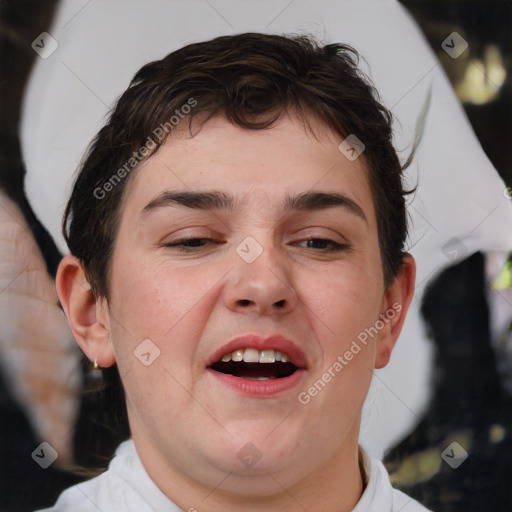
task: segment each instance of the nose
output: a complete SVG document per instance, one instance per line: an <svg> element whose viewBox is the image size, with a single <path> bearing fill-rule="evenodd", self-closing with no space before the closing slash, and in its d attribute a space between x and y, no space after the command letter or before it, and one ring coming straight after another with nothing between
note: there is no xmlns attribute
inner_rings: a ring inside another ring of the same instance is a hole
<svg viewBox="0 0 512 512"><path fill-rule="evenodd" d="M295 309L298 299L294 287L290 268L286 260L286 254L280 252L268 244L253 262L246 261L239 254L235 254L235 266L229 274L229 281L226 285L224 292L224 299L227 307L237 313L253 312L259 315L284 315Z"/></svg>

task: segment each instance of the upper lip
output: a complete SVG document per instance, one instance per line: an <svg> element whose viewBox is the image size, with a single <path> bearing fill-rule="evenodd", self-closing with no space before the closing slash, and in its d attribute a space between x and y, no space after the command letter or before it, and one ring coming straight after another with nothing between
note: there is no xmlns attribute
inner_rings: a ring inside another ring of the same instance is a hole
<svg viewBox="0 0 512 512"><path fill-rule="evenodd" d="M219 361L224 355L239 349L249 348L253 348L259 351L268 350L277 350L288 355L290 362L298 368L307 368L307 359L303 351L292 341L281 335L277 334L266 337L256 334L247 334L236 337L232 339L213 353L208 359L206 365L208 367Z"/></svg>

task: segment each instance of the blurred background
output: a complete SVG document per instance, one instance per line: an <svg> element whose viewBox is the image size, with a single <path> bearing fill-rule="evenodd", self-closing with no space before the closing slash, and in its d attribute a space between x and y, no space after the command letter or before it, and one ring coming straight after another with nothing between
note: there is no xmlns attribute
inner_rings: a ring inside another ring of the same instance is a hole
<svg viewBox="0 0 512 512"><path fill-rule="evenodd" d="M413 433L388 452L385 459L393 484L435 511L452 512L472 511L503 512L512 510L512 339L510 328L512 317L512 280L507 269L496 255L478 253L444 271L430 286L424 297L422 312L436 350L434 392L425 416ZM442 64L484 150L508 186L512 186L512 0L408 0L401 2L413 16ZM119 442L129 436L123 407L106 409L101 391L95 391L97 381L84 362L77 424L70 434L71 454L66 463L53 465L44 471L28 457L39 442L0 362L0 511L23 512L53 504L61 490L90 476L77 468L98 468L105 465ZM25 169L19 143L19 124L24 88L36 55L31 46L34 37L49 28L58 2L45 0L0 0L0 190L17 205L40 250L49 275L53 277L61 256L50 236L35 216L25 196L23 184ZM456 471L439 459L439 452L454 440L463 444L470 455ZM441 48L442 41L455 30L469 43L471 51L453 60ZM123 403L122 389L109 387L108 404ZM106 372L106 382L114 377Z"/></svg>
<svg viewBox="0 0 512 512"><path fill-rule="evenodd" d="M512 449L511 438L512 416L511 358L512 350L510 331L512 307L508 276L503 273L499 284L495 281L501 271L492 254L483 255L478 253L439 275L425 295L422 310L437 349L436 366L436 388L427 414L414 433L387 455L386 462L395 484L434 510L445 511L503 511L512 509ZM442 64L485 152L507 185L512 184L512 2L492 0L479 1L469 0L452 1L408 0L401 2L413 15ZM467 449L471 455L456 471L438 463L436 445L448 446L452 439L465 439ZM468 41L471 51L456 60L450 58L441 48L441 41L454 30Z"/></svg>

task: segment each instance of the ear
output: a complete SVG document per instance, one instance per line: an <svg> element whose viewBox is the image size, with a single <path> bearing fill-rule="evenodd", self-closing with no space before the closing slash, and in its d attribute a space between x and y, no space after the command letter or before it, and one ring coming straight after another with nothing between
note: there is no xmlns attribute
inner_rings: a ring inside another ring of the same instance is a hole
<svg viewBox="0 0 512 512"><path fill-rule="evenodd" d="M381 310L380 319L384 326L380 332L377 342L376 351L375 368L383 368L388 364L392 350L402 329L406 315L414 295L414 290L416 270L415 259L408 253L404 258L402 266L399 272L387 289L383 298Z"/></svg>
<svg viewBox="0 0 512 512"><path fill-rule="evenodd" d="M115 353L110 338L110 320L107 300L103 298L97 298L92 291L91 287L86 278L81 262L74 255L67 255L62 260L59 265L56 277L56 290L71 328L75 340L89 359L96 362L101 367L108 367L115 363Z"/></svg>

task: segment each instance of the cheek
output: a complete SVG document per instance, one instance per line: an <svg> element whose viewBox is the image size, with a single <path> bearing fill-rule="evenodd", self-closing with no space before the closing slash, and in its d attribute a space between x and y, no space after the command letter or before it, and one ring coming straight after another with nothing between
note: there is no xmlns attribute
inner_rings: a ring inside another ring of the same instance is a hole
<svg viewBox="0 0 512 512"><path fill-rule="evenodd" d="M116 312L130 325L134 331L146 336L152 335L159 339L170 333L182 318L200 304L202 299L207 295L211 286L207 277L208 269L204 267L187 268L171 267L167 264L129 260L120 264L119 268L125 269L112 277L112 300L116 305Z"/></svg>
<svg viewBox="0 0 512 512"><path fill-rule="evenodd" d="M193 376L190 371L198 340L201 335L202 323L198 315L205 315L206 298L211 285L204 270L166 268L162 265L143 265L131 260L118 263L117 272L112 275L111 317L112 337L118 366L128 400L147 426L153 424L154 418L159 417L155 412L164 404L173 404L171 412L167 408L165 414L170 424L178 419L172 411L182 410L189 403Z"/></svg>
<svg viewBox="0 0 512 512"><path fill-rule="evenodd" d="M153 368L164 367L185 386L190 386L190 369L193 363L197 345L210 312L213 299L212 290L219 279L219 273L205 265L185 268L181 268L160 263L153 264L132 259L122 260L118 257L118 265L112 275L112 329L117 361L121 371L127 372L132 369L139 369L141 362L137 357L150 352L146 359L154 359Z"/></svg>
<svg viewBox="0 0 512 512"><path fill-rule="evenodd" d="M340 430L352 417L350 411L359 411L365 398L372 376L376 337L369 336L365 330L376 324L380 311L383 289L381 279L383 273L372 271L374 262L370 258L353 261L321 272L305 272L302 277L301 286L308 310L314 313L309 315L321 350L321 357L308 386L314 386L303 390L311 400L315 402L320 419L325 414L321 411L330 411L337 419Z"/></svg>
<svg viewBox="0 0 512 512"><path fill-rule="evenodd" d="M326 334L326 347L342 349L345 343L351 340L367 327L374 324L378 317L382 300L383 288L381 281L382 273L371 271L372 267L369 262L360 262L354 261L313 272L304 272L301 278L300 292L304 301L315 314L316 322L321 328L321 332Z"/></svg>

